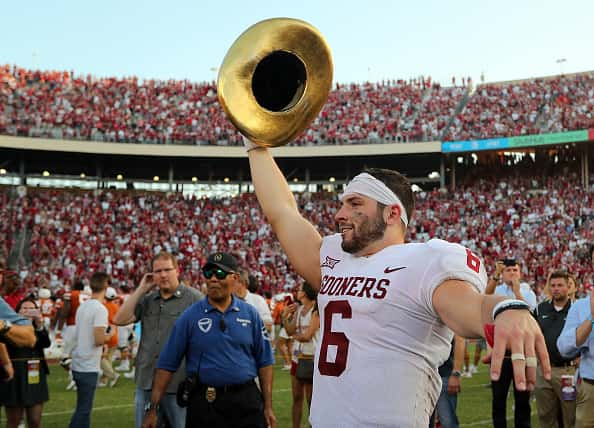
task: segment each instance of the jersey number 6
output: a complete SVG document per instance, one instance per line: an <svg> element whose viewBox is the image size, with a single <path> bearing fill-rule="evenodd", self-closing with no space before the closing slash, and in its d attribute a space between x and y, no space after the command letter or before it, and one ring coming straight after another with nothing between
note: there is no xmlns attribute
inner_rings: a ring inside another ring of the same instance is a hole
<svg viewBox="0 0 594 428"><path fill-rule="evenodd" d="M348 355L349 341L346 335L342 332L333 332L331 328L333 315L340 314L344 320L352 318L352 310L348 301L343 300L329 302L324 309L324 332L321 345L318 366L319 371L323 375L339 377L346 368L346 364ZM336 357L334 362L327 362L328 348L331 345L336 346Z"/></svg>
<svg viewBox="0 0 594 428"><path fill-rule="evenodd" d="M479 273L480 269L480 259L475 255L468 249L466 249L467 259L467 266L471 269L477 273Z"/></svg>

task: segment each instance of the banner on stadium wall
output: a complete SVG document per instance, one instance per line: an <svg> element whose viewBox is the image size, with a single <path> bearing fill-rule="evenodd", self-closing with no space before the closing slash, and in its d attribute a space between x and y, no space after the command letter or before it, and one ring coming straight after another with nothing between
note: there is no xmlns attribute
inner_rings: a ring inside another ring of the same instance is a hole
<svg viewBox="0 0 594 428"><path fill-rule="evenodd" d="M594 141L594 129L589 129L588 132L588 137L589 141Z"/></svg>
<svg viewBox="0 0 594 428"><path fill-rule="evenodd" d="M497 138L499 139L476 140L449 142L442 142L442 152L463 152L472 151L491 150L504 149L509 147L509 142L508 138Z"/></svg>
<svg viewBox="0 0 594 428"><path fill-rule="evenodd" d="M446 153L453 152L461 152L491 150L497 150L509 148L515 148L557 144L587 141L593 137L592 130L579 130L559 133L541 134L515 137L491 139L448 142L442 142L442 152Z"/></svg>

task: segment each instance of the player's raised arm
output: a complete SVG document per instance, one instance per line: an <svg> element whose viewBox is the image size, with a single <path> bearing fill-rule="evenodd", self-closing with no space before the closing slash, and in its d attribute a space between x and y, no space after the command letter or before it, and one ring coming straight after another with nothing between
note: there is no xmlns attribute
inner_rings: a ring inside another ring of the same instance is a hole
<svg viewBox="0 0 594 428"><path fill-rule="evenodd" d="M293 195L289 188L285 178L268 150L264 148L254 148L249 151L251 174L259 204L277 236L294 269L305 279L316 288L319 287L321 275L319 256L322 239L320 235L311 223L301 216Z"/></svg>

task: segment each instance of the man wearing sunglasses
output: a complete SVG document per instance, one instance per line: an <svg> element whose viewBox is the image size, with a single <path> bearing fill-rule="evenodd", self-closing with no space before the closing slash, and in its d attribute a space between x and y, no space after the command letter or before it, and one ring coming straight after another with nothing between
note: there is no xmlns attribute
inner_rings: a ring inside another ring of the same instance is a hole
<svg viewBox="0 0 594 428"><path fill-rule="evenodd" d="M250 280L248 271L244 268L240 268L237 273L237 281L235 281L233 291L234 295L256 308L265 325L266 329L271 336L272 334L272 329L273 321L270 309L264 297L258 294L250 292L248 288Z"/></svg>
<svg viewBox="0 0 594 428"><path fill-rule="evenodd" d="M157 421L156 408L162 405L164 393L185 356L187 377L194 386L187 392L187 426L240 428L245 427L276 427L276 420L272 410L272 365L274 361L268 334L256 309L233 295L234 284L238 279L239 266L235 258L227 253L215 253L209 256L202 270L207 282L207 298L192 306L177 320L167 343L160 356L153 385L150 405L143 424L143 428L155 428ZM258 375L261 391L253 380Z"/></svg>
<svg viewBox="0 0 594 428"><path fill-rule="evenodd" d="M147 407L150 401L152 382L156 366L157 359L173 328L176 319L190 306L203 298L202 293L195 289L182 285L179 281L179 270L176 258L171 253L161 252L152 259L152 272L144 275L139 286L135 291L124 303L114 317L114 323L119 326L126 325L140 321L142 333L135 362L135 410L136 428L140 427ZM166 417L171 428L185 428L186 410L177 405L175 395L179 383L184 379L184 364L176 373L172 373L173 379L166 391L161 402L160 419Z"/></svg>

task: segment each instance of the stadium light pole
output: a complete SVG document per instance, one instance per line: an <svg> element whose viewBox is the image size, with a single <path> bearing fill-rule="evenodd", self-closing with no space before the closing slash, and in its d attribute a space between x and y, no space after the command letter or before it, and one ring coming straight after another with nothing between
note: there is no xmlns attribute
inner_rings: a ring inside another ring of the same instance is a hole
<svg viewBox="0 0 594 428"><path fill-rule="evenodd" d="M562 75L564 74L563 69L563 63L567 62L567 59L563 58L561 58L556 60L556 63L559 64L560 68L560 74Z"/></svg>
<svg viewBox="0 0 594 428"><path fill-rule="evenodd" d="M215 82L217 81L218 69L219 71L218 67L210 67L209 70L214 75L213 80Z"/></svg>

